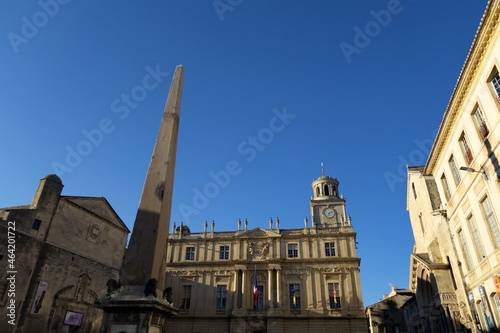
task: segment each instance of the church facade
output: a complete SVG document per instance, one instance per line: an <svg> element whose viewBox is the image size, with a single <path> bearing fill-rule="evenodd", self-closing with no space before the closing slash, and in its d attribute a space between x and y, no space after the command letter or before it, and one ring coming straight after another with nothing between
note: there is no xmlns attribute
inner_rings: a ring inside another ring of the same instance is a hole
<svg viewBox="0 0 500 333"><path fill-rule="evenodd" d="M4 319L0 332L99 332L103 312L93 306L95 300L106 293L106 283L111 278L118 278L129 230L104 197L69 196L61 195L63 187L61 179L55 175L48 175L41 179L31 204L0 209L0 255L0 262L9 270L1 269L0 274L0 316Z"/></svg>
<svg viewBox="0 0 500 333"><path fill-rule="evenodd" d="M304 219L304 228L294 229L280 229L279 219L270 220L268 229L255 228L249 231L247 221L238 221L237 231L215 232L214 225L205 224L204 232L192 233L187 226L174 226L168 240L167 253L166 286L171 288L171 302L180 310L179 315L168 322L167 331L199 332L203 331L232 332L300 332L311 331L334 332L366 332L367 328L362 299L359 270L361 261L356 254L356 234L345 209L345 199L339 196L337 180L324 175L312 183L314 195L310 202L312 220Z"/></svg>

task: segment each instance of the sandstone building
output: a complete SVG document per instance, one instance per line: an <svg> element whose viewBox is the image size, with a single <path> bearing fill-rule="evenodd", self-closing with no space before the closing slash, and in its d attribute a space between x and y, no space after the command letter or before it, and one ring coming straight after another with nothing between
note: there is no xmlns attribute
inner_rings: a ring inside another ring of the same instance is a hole
<svg viewBox="0 0 500 333"><path fill-rule="evenodd" d="M408 168L407 203L415 241L410 261L410 289L416 293L416 304L418 308L418 332L497 332L500 328L500 166L498 158L500 154L500 26L500 0L490 0L488 4L474 41L446 110L426 165Z"/></svg>
<svg viewBox="0 0 500 333"><path fill-rule="evenodd" d="M180 310L179 315L167 323L167 331L198 332L292 332L322 331L327 332L367 332L364 312L359 274L360 260L356 254L356 234L345 209L345 199L339 196L337 180L324 175L312 183L314 195L310 202L312 221L304 220L304 228L294 229L281 229L279 219L269 221L269 229L254 228L249 231L247 221L238 221L237 231L215 232L213 221L210 227L206 224L203 232L193 233L185 226L173 226L173 232L168 238L167 253L166 286L172 288L172 301Z"/></svg>
<svg viewBox="0 0 500 333"><path fill-rule="evenodd" d="M365 313L367 317L370 333L399 333L410 332L407 318L411 318L407 314L403 308L415 296L409 289L398 289L393 285L391 292L383 297L383 299L378 302L371 305L367 306Z"/></svg>
<svg viewBox="0 0 500 333"><path fill-rule="evenodd" d="M0 316L3 318L1 332L99 332L103 312L92 305L96 299L106 293L106 284L109 278L118 279L127 237L129 231L104 197L91 197L62 196L63 183L57 175L49 175L41 179L31 204L27 205L0 209L0 247L2 270L0 270ZM8 315L15 314L14 320L15 326L7 323ZM15 310L11 310L11 303L14 298ZM6 278L14 276L13 284ZM15 297L11 294L14 287ZM16 257L9 257L12 252Z"/></svg>

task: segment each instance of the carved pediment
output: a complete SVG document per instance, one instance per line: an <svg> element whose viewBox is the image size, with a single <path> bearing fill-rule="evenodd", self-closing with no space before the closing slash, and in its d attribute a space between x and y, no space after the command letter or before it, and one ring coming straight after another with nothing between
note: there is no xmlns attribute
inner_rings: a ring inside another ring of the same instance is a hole
<svg viewBox="0 0 500 333"><path fill-rule="evenodd" d="M281 237L281 235L271 230L265 230L260 228L256 228L251 230L246 231L239 235L237 236L240 238L268 238Z"/></svg>

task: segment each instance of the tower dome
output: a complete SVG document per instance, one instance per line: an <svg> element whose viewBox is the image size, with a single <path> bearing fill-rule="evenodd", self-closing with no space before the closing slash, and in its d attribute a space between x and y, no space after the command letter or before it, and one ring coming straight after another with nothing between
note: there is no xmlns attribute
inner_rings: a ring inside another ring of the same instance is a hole
<svg viewBox="0 0 500 333"><path fill-rule="evenodd" d="M338 190L339 183L337 179L331 177L326 175L322 175L312 183L312 186L314 195L314 199L326 199L337 198L339 197Z"/></svg>

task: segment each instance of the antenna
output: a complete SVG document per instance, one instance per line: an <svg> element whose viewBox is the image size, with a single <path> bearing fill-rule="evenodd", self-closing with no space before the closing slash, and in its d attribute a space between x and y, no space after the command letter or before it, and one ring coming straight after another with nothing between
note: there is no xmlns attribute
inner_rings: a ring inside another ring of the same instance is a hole
<svg viewBox="0 0 500 333"><path fill-rule="evenodd" d="M325 174L324 169L324 164L325 163L321 162L322 176L326 175Z"/></svg>

